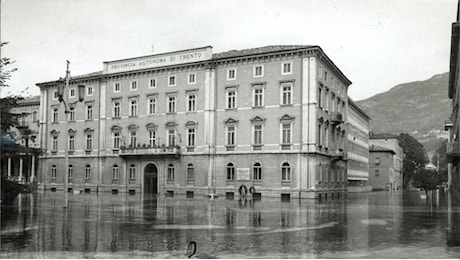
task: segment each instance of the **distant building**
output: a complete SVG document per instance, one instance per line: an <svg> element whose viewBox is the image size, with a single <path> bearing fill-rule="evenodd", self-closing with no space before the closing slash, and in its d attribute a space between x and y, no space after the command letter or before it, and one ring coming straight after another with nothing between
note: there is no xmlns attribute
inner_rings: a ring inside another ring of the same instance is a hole
<svg viewBox="0 0 460 260"><path fill-rule="evenodd" d="M370 136L369 163L369 184L375 189L386 189L393 190L402 189L403 185L403 163L404 155L403 150L398 141L397 136L389 134L371 134Z"/></svg>
<svg viewBox="0 0 460 260"><path fill-rule="evenodd" d="M57 95L57 86L62 80L37 83L41 91L40 125L41 145L46 152L42 159L40 180L47 189L63 189L64 173L69 175L69 188L89 191L170 193L187 195L215 193L230 197L237 196L243 184L257 196L276 196L295 198L337 197L346 191L346 166L347 128L344 123L347 117L349 80L318 46L273 46L224 52L213 54L210 46L193 49L106 62L102 71L72 78L64 96L69 105L69 113L65 115ZM79 84L86 85L84 104L77 103L76 91ZM65 142L69 147L70 160L68 165L64 164Z"/></svg>
<svg viewBox="0 0 460 260"><path fill-rule="evenodd" d="M448 169L448 185L457 203L460 203L460 115L459 111L460 101L460 80L459 82L460 57L459 53L460 49L460 0L458 5L456 22L452 23L451 41L450 64L448 91L448 96L452 101L452 112L449 120L446 121L445 130L449 130L449 137L447 145Z"/></svg>
<svg viewBox="0 0 460 260"><path fill-rule="evenodd" d="M348 131L348 149L347 156L348 160L347 169L347 174L348 190L351 191L355 189L359 190L363 189L358 187L364 187L368 186L369 176L369 124L370 118L350 97L348 100L348 115L347 119Z"/></svg>
<svg viewBox="0 0 460 260"><path fill-rule="evenodd" d="M4 134L12 141L16 142L16 145L10 145L7 147L2 147L1 169L2 173L6 173L8 179L20 182L32 182L36 181L36 174L38 167L38 158L34 155L36 151L40 146L39 135L39 122L40 96L38 96L19 100L17 106L11 109L11 112L17 114L23 114L19 119L19 125L10 129L10 132Z"/></svg>

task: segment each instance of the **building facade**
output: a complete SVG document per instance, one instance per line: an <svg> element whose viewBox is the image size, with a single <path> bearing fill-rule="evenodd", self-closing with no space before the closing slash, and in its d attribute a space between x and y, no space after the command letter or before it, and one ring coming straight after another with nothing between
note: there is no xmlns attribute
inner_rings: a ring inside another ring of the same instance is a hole
<svg viewBox="0 0 460 260"><path fill-rule="evenodd" d="M450 64L448 92L448 96L452 101L452 112L450 118L446 123L446 128L449 132L449 137L447 145L448 167L448 185L456 204L460 204L460 125L460 115L458 110L460 101L460 93L459 89L460 83L458 79L460 64L459 50L460 52L460 3L459 1L457 12L457 19L452 25L451 47L450 58Z"/></svg>
<svg viewBox="0 0 460 260"><path fill-rule="evenodd" d="M347 147L345 122L348 104L347 91L351 83L318 46L271 46L213 54L210 46L200 48L120 60L105 62L103 71L71 78L64 99L68 105L68 114L58 99L57 86L62 80L38 83L41 90L40 122L41 146L47 151L42 157L40 181L45 189L59 190L63 188L64 173L69 175L69 188L89 191L144 192L194 195L210 193L229 197L238 196L239 191L250 190L253 196L281 196L293 198L339 197L346 189L346 162L344 156ZM79 104L76 95L78 85L85 85L85 100ZM69 153L69 164L65 166L64 157L67 145Z"/></svg>
<svg viewBox="0 0 460 260"><path fill-rule="evenodd" d="M369 183L373 189L377 189L398 190L403 188L403 163L404 155L403 150L398 141L397 136L389 134L370 134L369 165Z"/></svg>
<svg viewBox="0 0 460 260"><path fill-rule="evenodd" d="M354 189L361 190L368 190L369 170L369 124L370 118L352 99L348 98L348 115L347 119L348 131L348 157L347 172L348 190L350 191Z"/></svg>
<svg viewBox="0 0 460 260"><path fill-rule="evenodd" d="M38 167L38 160L37 155L39 152L40 145L39 136L39 122L40 96L35 97L27 98L18 101L16 106L12 108L10 112L14 114L21 115L19 118L19 126L11 128L7 135L10 136L11 141L16 143L16 145L9 147L2 147L1 172L6 174L7 179L23 183L36 182L36 174Z"/></svg>

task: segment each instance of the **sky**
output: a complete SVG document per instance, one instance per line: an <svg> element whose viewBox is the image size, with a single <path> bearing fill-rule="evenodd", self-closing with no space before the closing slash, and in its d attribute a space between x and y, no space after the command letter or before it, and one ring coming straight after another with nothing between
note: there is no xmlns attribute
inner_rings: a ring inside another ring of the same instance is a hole
<svg viewBox="0 0 460 260"><path fill-rule="evenodd" d="M14 66L17 70L9 82L10 87L1 91L1 96L26 90L30 95L39 95L39 90L36 83L54 80L65 76L66 60L70 61L71 74L75 76L102 70L103 62L107 61L212 45L213 53L272 45L319 45L328 56L353 83L349 89L349 96L355 100L361 100L386 91L398 84L427 79L437 74L448 72L449 66L451 24L456 20L457 0L219 0L131 0L1 0L1 41L9 43L1 49L1 56L10 58L15 61Z"/></svg>

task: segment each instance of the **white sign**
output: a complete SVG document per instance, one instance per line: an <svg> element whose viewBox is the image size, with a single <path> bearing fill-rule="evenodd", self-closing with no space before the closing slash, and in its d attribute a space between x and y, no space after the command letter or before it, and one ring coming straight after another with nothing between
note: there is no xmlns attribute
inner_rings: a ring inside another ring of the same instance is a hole
<svg viewBox="0 0 460 260"><path fill-rule="evenodd" d="M249 181L250 179L250 169L248 168L237 168L237 180L242 181Z"/></svg>
<svg viewBox="0 0 460 260"><path fill-rule="evenodd" d="M211 45L206 47L193 49L181 51L141 57L121 60L115 61L104 62L104 72L105 74L122 72L136 70L167 66L196 62L208 60L212 58L212 49Z"/></svg>

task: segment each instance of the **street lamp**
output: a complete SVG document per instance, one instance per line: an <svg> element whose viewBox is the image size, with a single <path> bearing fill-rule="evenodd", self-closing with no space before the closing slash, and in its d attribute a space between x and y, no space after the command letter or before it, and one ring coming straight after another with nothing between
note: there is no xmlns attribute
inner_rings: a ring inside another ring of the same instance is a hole
<svg viewBox="0 0 460 260"><path fill-rule="evenodd" d="M57 86L58 90L58 99L60 103L63 103L64 107L66 127L68 122L68 116L70 103L66 99L65 90L69 88L70 74L69 66L70 62L67 61L66 75L64 79L60 78ZM64 144L65 157L64 160L65 168L66 170L64 174L64 185L65 201L64 208L68 208L68 189L69 175L68 177L69 153L68 141L66 137ZM81 102L84 100L84 95L85 85L78 85L78 101Z"/></svg>

